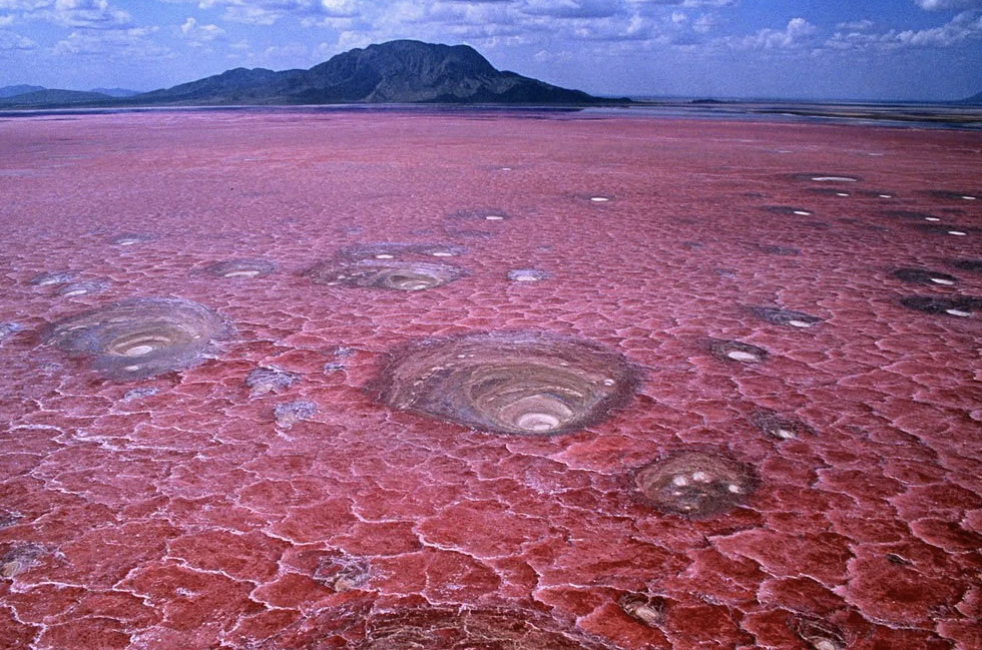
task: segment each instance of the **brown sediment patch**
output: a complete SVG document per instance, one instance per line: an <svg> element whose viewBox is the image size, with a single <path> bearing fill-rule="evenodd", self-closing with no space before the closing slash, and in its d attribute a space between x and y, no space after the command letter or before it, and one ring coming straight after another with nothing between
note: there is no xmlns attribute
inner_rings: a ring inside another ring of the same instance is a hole
<svg viewBox="0 0 982 650"><path fill-rule="evenodd" d="M653 462L638 471L635 478L637 488L651 504L664 513L683 515L696 519L706 518L725 514L744 503L760 484L752 467L735 459L723 450L704 451L694 450L678 452Z"/></svg>
<svg viewBox="0 0 982 650"><path fill-rule="evenodd" d="M953 268L963 271L975 273L982 273L982 259L960 259L951 261L950 264Z"/></svg>
<svg viewBox="0 0 982 650"><path fill-rule="evenodd" d="M718 359L725 361L752 364L763 362L768 358L769 354L765 349L749 344L733 340L715 339L709 340L709 349L711 354Z"/></svg>
<svg viewBox="0 0 982 650"><path fill-rule="evenodd" d="M751 421L755 427L764 433L775 438L783 440L797 439L803 435L814 435L815 431L806 424L798 420L786 418L771 410L758 410L751 415Z"/></svg>
<svg viewBox="0 0 982 650"><path fill-rule="evenodd" d="M316 405L312 402L304 400L298 400L290 402L278 404L274 409L274 417L277 427L285 429L290 429L295 424L302 421L308 420L314 416L316 412Z"/></svg>
<svg viewBox="0 0 982 650"><path fill-rule="evenodd" d="M274 393L289 388L298 381L300 377L293 373L287 372L275 367L259 367L250 372L245 381L246 385L251 389L250 396L254 397L269 393Z"/></svg>
<svg viewBox="0 0 982 650"><path fill-rule="evenodd" d="M317 264L305 271L303 275L310 278L313 283L317 284L367 288L377 288L402 291L418 291L432 289L449 283L463 276L465 272L460 268L449 264L375 259L349 263L325 262Z"/></svg>
<svg viewBox="0 0 982 650"><path fill-rule="evenodd" d="M982 298L972 297L952 297L926 296L907 296L900 299L900 304L907 308L929 314L943 314L958 317L969 317L973 311L982 308Z"/></svg>
<svg viewBox="0 0 982 650"><path fill-rule="evenodd" d="M49 554L48 550L42 546L31 543L11 544L0 557L0 579L12 579L17 575L37 563L41 557Z"/></svg>
<svg viewBox="0 0 982 650"><path fill-rule="evenodd" d="M253 278L264 277L276 271L276 265L271 261L255 258L239 258L229 260L214 262L207 265L202 269L202 273L215 277L235 279L236 278Z"/></svg>
<svg viewBox="0 0 982 650"><path fill-rule="evenodd" d="M549 618L535 612L496 608L473 609L462 607L421 606L396 610L375 612L365 622L364 638L349 645L354 650L400 650L409 649L446 650L569 650L604 647L573 630L566 630Z"/></svg>
<svg viewBox="0 0 982 650"><path fill-rule="evenodd" d="M823 322L822 319L815 317L803 312L778 308L762 307L754 307L751 312L758 318L772 324L787 326L803 329L811 328Z"/></svg>
<svg viewBox="0 0 982 650"><path fill-rule="evenodd" d="M190 301L171 298L137 298L123 301L62 319L45 328L44 337L48 343L75 355L87 357L93 366L110 379L137 379L188 368L200 362L203 353L212 341L228 334L228 327L220 315L203 305Z"/></svg>
<svg viewBox="0 0 982 650"><path fill-rule="evenodd" d="M639 381L639 370L617 352L592 342L536 332L510 332L506 333L475 334L413 342L389 354L372 389L382 402L395 409L415 412L482 430L517 435L555 435L583 429L605 420L611 411L624 405L634 394Z"/></svg>
<svg viewBox="0 0 982 650"><path fill-rule="evenodd" d="M947 286L953 285L957 283L957 278L948 274L921 269L913 268L903 268L893 271L892 275L903 282L915 284L923 284Z"/></svg>
<svg viewBox="0 0 982 650"><path fill-rule="evenodd" d="M618 598L617 603L626 614L648 626L652 627L661 625L664 621L668 602L665 598L644 593L626 593Z"/></svg>
<svg viewBox="0 0 982 650"><path fill-rule="evenodd" d="M73 279L73 274L70 272L44 272L34 275L27 283L32 286L51 286L69 284Z"/></svg>
<svg viewBox="0 0 982 650"><path fill-rule="evenodd" d="M843 650L847 647L847 643L844 632L831 622L808 616L800 615L788 616L787 624L790 630L806 643L811 650Z"/></svg>
<svg viewBox="0 0 982 650"><path fill-rule="evenodd" d="M156 238L152 235L141 233L126 233L116 236L109 240L109 244L120 246L132 246L151 241Z"/></svg>
<svg viewBox="0 0 982 650"><path fill-rule="evenodd" d="M800 250L796 248L776 245L757 245L757 249L764 254L780 256L800 256Z"/></svg>

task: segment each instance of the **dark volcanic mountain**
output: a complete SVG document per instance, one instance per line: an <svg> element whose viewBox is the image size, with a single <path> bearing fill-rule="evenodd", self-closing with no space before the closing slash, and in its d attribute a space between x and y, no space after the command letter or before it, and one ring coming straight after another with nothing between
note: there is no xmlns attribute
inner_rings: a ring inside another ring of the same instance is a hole
<svg viewBox="0 0 982 650"><path fill-rule="evenodd" d="M619 101L601 99L580 91L561 88L511 72L498 71L474 49L466 45L446 46L407 40L400 40L348 51L310 69L276 72L265 69L234 69L219 75L130 98L126 103L137 104L324 104L333 103L493 103L516 104L588 104Z"/></svg>

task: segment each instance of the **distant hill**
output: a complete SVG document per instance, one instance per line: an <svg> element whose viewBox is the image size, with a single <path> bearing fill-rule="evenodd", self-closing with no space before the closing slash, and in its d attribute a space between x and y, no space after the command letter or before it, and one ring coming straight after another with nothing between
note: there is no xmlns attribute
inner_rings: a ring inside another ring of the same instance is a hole
<svg viewBox="0 0 982 650"><path fill-rule="evenodd" d="M103 93L52 89L43 89L36 91L20 94L0 99L0 107L30 108L75 105L83 104L88 105L110 101L115 99Z"/></svg>
<svg viewBox="0 0 982 650"><path fill-rule="evenodd" d="M22 85L13 85L0 87L0 98L8 98L33 92L45 90L45 88L41 86Z"/></svg>
<svg viewBox="0 0 982 650"><path fill-rule="evenodd" d="M982 91L972 96L958 101L957 103L963 104L982 105Z"/></svg>
<svg viewBox="0 0 982 650"><path fill-rule="evenodd" d="M141 94L141 91L137 91L123 88L95 88L90 91L93 92L102 94L117 98L130 97Z"/></svg>
<svg viewBox="0 0 982 650"><path fill-rule="evenodd" d="M580 91L562 88L510 72L497 70L478 52L466 45L448 46L408 40L399 40L348 51L310 69L275 72L267 69L234 69L215 76L130 98L127 103L143 105L327 104L342 103L574 104L618 103L630 100L601 99Z"/></svg>

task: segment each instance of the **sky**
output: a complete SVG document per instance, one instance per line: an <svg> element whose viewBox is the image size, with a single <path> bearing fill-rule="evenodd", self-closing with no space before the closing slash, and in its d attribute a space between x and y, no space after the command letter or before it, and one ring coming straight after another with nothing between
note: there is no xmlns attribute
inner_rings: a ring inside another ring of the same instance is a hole
<svg viewBox="0 0 982 650"><path fill-rule="evenodd" d="M308 68L350 49L401 38L473 46L499 68L600 95L868 100L954 100L982 92L982 0L245 0L0 0L0 86L23 84L78 90L119 87L142 91L173 86L238 67L275 69Z"/></svg>

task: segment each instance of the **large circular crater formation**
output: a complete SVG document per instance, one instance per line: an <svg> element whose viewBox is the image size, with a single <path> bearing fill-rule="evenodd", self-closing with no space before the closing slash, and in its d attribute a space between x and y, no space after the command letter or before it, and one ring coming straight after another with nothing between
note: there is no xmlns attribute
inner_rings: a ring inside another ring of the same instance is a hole
<svg viewBox="0 0 982 650"><path fill-rule="evenodd" d="M139 379L194 366L200 361L202 354L213 340L228 334L227 325L220 315L199 303L176 298L138 298L119 302L62 319L48 327L44 336L48 343L75 355L88 358L94 367L107 377L115 379Z"/></svg>
<svg viewBox="0 0 982 650"><path fill-rule="evenodd" d="M396 409L410 411L482 430L516 435L554 435L579 430L603 421L612 410L623 405L633 396L639 381L639 370L617 352L592 342L535 332L511 332L467 335L457 337L417 341L391 352L375 384L379 400Z"/></svg>
<svg viewBox="0 0 982 650"><path fill-rule="evenodd" d="M384 289L410 292L431 289L450 283L463 275L463 269L449 264L385 259L373 259L348 263L326 262L315 265L303 273L315 284L378 288Z"/></svg>

